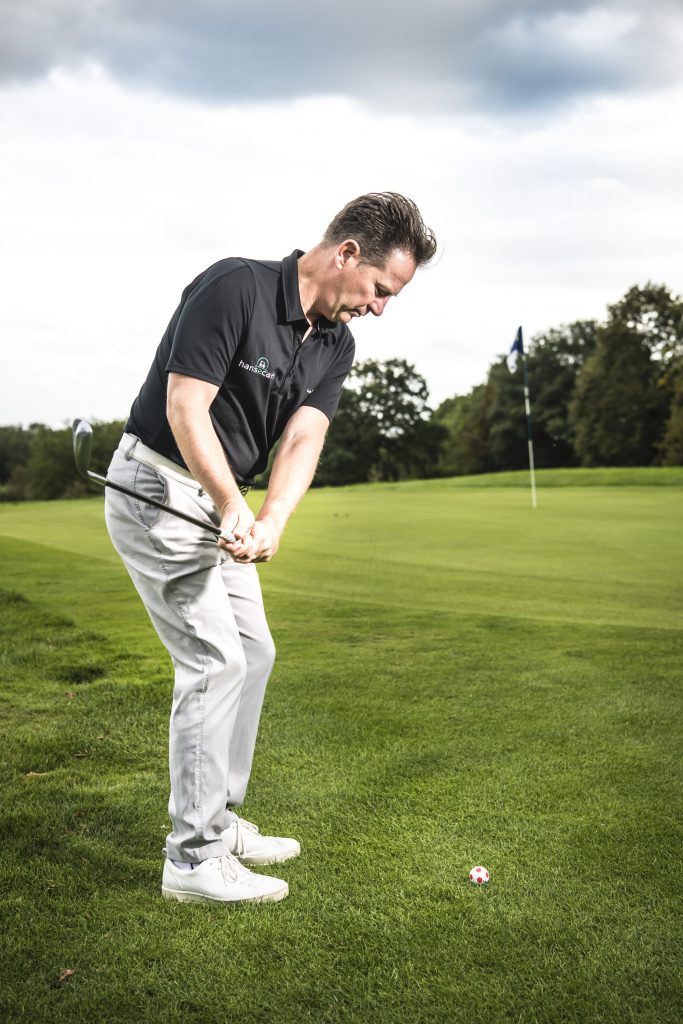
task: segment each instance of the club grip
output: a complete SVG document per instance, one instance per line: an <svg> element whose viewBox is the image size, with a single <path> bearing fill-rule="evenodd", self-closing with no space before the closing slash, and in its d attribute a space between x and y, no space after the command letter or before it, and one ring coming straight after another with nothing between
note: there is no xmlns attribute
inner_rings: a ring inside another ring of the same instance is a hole
<svg viewBox="0 0 683 1024"><path fill-rule="evenodd" d="M218 537L227 543L236 543L236 537L232 534L225 531L221 531Z"/></svg>

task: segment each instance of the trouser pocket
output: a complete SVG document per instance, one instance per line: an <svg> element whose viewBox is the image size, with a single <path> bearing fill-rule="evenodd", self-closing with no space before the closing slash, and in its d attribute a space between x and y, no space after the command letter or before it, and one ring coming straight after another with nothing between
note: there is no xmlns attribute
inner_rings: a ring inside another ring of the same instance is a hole
<svg viewBox="0 0 683 1024"><path fill-rule="evenodd" d="M134 462L135 467L133 488L141 495L166 504L168 497L168 488L166 479L155 470L138 462ZM143 500L143 498L134 499L137 512L142 522L148 529L152 529L156 524L160 515L164 514L163 510L159 509Z"/></svg>

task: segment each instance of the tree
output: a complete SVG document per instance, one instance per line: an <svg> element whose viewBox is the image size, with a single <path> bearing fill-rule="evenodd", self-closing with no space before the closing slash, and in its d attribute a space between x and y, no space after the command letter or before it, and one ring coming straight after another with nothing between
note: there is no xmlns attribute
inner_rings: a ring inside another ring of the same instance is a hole
<svg viewBox="0 0 683 1024"><path fill-rule="evenodd" d="M379 462L380 436L377 422L363 411L358 393L347 386L342 392L337 412L329 431L314 482L316 486L344 485L368 481L371 468Z"/></svg>
<svg viewBox="0 0 683 1024"><path fill-rule="evenodd" d="M578 378L570 409L570 424L578 455L583 465L646 465L658 461L670 406L673 398L675 374L683 358L683 303L664 287L649 283L643 287L632 287L619 302L609 307L608 322L597 329L595 350L587 360Z"/></svg>
<svg viewBox="0 0 683 1024"><path fill-rule="evenodd" d="M441 444L445 433L441 425L431 419L426 382L411 364L400 358L382 362L367 360L356 365L351 372L341 398L338 412L330 429L316 479L317 484L360 482L370 480L395 480L428 475L435 472Z"/></svg>
<svg viewBox="0 0 683 1024"><path fill-rule="evenodd" d="M27 500L42 500L59 498L72 488L77 492L85 493L85 482L81 488L72 453L71 431L67 428L53 430L41 424L32 424L30 428L31 447L24 473L24 492Z"/></svg>
<svg viewBox="0 0 683 1024"><path fill-rule="evenodd" d="M683 372L680 372L675 381L669 415L664 434L661 447L661 462L665 465L683 465Z"/></svg>
<svg viewBox="0 0 683 1024"><path fill-rule="evenodd" d="M488 449L491 462L494 470L509 470L522 469L528 464L527 425L523 393L523 379L521 366L512 374L508 369L504 359L490 366L487 385L491 396L487 411L489 421L488 436Z"/></svg>
<svg viewBox="0 0 683 1024"><path fill-rule="evenodd" d="M666 287L649 282L643 286L633 286L617 304L608 307L609 323L621 323L636 334L643 338L653 357L667 366L673 363L678 364L683 357L683 300L679 297L674 297Z"/></svg>
<svg viewBox="0 0 683 1024"><path fill-rule="evenodd" d="M17 478L29 457L31 442L29 432L20 426L6 426L0 428L0 500L21 500L23 493L20 482Z"/></svg>
<svg viewBox="0 0 683 1024"><path fill-rule="evenodd" d="M75 468L71 427L66 427L56 430L36 422L26 430L12 427L0 428L0 500L43 500L89 496L96 492L78 474ZM91 467L104 475L121 436L124 421L119 420L105 423L94 421Z"/></svg>
<svg viewBox="0 0 683 1024"><path fill-rule="evenodd" d="M579 321L535 336L532 340L528 357L528 369L532 408L534 451L537 466L548 468L573 465L578 461L574 449L569 421L569 407L578 375L586 359L595 350L596 321Z"/></svg>
<svg viewBox="0 0 683 1024"><path fill-rule="evenodd" d="M394 480L424 476L434 472L444 434L440 425L430 420L431 412L428 403L429 394L426 382L410 363L400 358L382 362L369 360L359 363L350 374L350 386L357 392L361 412L375 423L379 436L379 456L369 479Z"/></svg>
<svg viewBox="0 0 683 1024"><path fill-rule="evenodd" d="M523 380L521 366L511 374L502 358L489 367L486 384L476 387L469 394L445 400L433 415L447 430L437 469L443 475L474 474L484 472L525 468L528 462L527 426L523 397ZM569 465L576 461L568 421L568 408L577 375L595 344L595 322L587 321L564 326L533 338L527 358L532 411L535 459L538 466L547 467Z"/></svg>
<svg viewBox="0 0 683 1024"><path fill-rule="evenodd" d="M598 329L595 352L588 358L578 379L574 395L570 404L570 422L577 454L583 466L614 465L647 465L653 462L656 452L656 443L661 435L667 407L657 386L657 369L652 360L650 350L640 335L624 324L612 323Z"/></svg>
<svg viewBox="0 0 683 1024"><path fill-rule="evenodd" d="M490 411L493 396L492 389L488 384L476 386L468 395L454 397L443 402L434 413L435 420L440 423L446 432L437 466L439 474L444 476L467 475L487 472L494 469L489 447Z"/></svg>

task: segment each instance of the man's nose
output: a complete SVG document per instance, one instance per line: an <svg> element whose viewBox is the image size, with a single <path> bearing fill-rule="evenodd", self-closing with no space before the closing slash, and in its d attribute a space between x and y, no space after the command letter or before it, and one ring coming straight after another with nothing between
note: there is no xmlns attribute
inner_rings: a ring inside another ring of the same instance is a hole
<svg viewBox="0 0 683 1024"><path fill-rule="evenodd" d="M384 296L374 299L368 306L369 311L375 316L378 317L383 313L390 296Z"/></svg>

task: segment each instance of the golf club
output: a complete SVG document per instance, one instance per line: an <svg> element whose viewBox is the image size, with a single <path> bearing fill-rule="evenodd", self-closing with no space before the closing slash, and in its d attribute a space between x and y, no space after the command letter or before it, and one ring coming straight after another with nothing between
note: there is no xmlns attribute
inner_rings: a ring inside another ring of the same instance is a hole
<svg viewBox="0 0 683 1024"><path fill-rule="evenodd" d="M110 480L89 470L92 442L92 428L89 422L83 419L75 419L72 428L75 465L80 475L104 487L108 487L135 498L184 520L189 523L212 533L217 539L221 539L228 543L234 543L236 539L232 534L224 532L217 526L200 520L192 516L164 504L152 498Z"/></svg>

